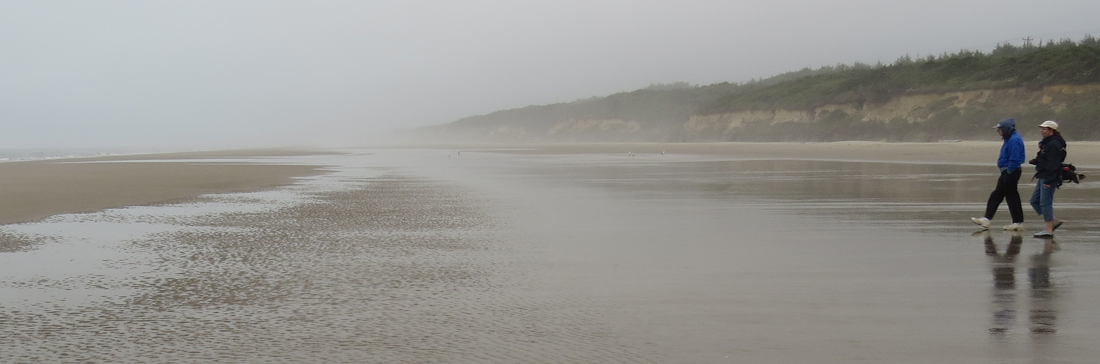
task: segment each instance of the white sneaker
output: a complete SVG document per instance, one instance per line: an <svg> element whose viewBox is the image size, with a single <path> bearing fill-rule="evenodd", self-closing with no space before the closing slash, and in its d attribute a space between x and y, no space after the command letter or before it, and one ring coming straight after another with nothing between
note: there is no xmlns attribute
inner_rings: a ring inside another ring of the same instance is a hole
<svg viewBox="0 0 1100 364"><path fill-rule="evenodd" d="M1004 230L1016 231L1020 231L1024 230L1022 223L1013 223L1008 225L1004 226Z"/></svg>
<svg viewBox="0 0 1100 364"><path fill-rule="evenodd" d="M974 223L983 227L984 228L989 228L991 223L989 219L984 217L980 217L982 218L971 218L971 219Z"/></svg>

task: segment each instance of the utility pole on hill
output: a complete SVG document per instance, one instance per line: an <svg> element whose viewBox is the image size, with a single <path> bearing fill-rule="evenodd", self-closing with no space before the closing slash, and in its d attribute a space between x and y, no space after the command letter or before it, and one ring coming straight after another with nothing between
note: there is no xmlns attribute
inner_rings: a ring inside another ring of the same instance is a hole
<svg viewBox="0 0 1100 364"><path fill-rule="evenodd" d="M1030 47L1031 45L1032 38L1029 36L1025 38L1022 39L1025 41L1024 47Z"/></svg>

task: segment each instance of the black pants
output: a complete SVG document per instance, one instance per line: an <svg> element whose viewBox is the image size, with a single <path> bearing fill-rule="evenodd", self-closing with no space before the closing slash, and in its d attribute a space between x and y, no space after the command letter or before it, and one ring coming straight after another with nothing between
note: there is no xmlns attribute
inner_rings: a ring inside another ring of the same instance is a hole
<svg viewBox="0 0 1100 364"><path fill-rule="evenodd" d="M1007 201L1009 210L1013 223L1022 223L1024 220L1022 209L1020 196L1018 192L1018 182L1022 173L1022 169L1018 169L1011 173L1002 171L997 183L996 189L990 194L985 215L986 219L992 219L1002 201Z"/></svg>

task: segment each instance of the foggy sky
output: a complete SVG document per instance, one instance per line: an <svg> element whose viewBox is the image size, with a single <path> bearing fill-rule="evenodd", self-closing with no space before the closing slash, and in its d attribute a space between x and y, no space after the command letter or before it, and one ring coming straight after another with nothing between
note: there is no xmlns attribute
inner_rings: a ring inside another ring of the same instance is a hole
<svg viewBox="0 0 1100 364"><path fill-rule="evenodd" d="M1020 45L1023 37L1078 40L1086 34L1100 35L1100 1L929 0L613 1L604 0L500 1L35 1L0 0L0 147L30 147L171 145L186 148L275 145L346 145L364 141L386 130L446 123L459 118L529 105L556 103L638 89L653 83L686 82L703 85L721 82L744 82L802 68L856 62L889 64L901 56L952 53L962 49L989 50L1002 41Z"/></svg>

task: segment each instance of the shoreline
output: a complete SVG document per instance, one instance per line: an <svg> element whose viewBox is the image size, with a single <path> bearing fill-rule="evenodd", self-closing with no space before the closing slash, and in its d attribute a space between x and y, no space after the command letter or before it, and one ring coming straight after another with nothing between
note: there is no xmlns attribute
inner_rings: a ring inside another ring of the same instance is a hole
<svg viewBox="0 0 1100 364"><path fill-rule="evenodd" d="M416 148L451 149L460 151L529 154L601 154L606 153L623 154L634 153L638 156L666 153L674 154L723 155L741 159L788 159L880 162L950 164L967 164L995 166L1001 141L953 141L918 143L901 143L854 141L836 142L733 142L711 143L592 143L472 144L423 144L391 145L386 148ZM1100 142L1092 141L1069 142L1067 163L1072 163L1081 168L1100 168ZM1030 159L1037 150L1037 140L1025 140L1026 154Z"/></svg>
<svg viewBox="0 0 1100 364"><path fill-rule="evenodd" d="M340 153L298 149L249 149L233 150L123 155L0 162L0 225L34 222L57 214L91 212L112 208L165 203L205 194L254 191L292 184L295 177L307 177L323 173L318 165L277 165L258 163L195 162L194 160L238 159L335 154ZM394 149L419 148L496 153L535 154L633 154L637 156L671 154L729 157L733 159L786 159L908 163L963 164L994 167L1000 145L1000 141L959 141L924 143L899 143L849 141L817 143L788 142L666 143L477 144L411 144L382 146ZM1082 169L1100 169L1100 142L1070 142L1067 161ZM1036 141L1025 141L1029 158L1036 150Z"/></svg>
<svg viewBox="0 0 1100 364"><path fill-rule="evenodd" d="M114 208L166 203L206 194L255 191L292 184L295 177L307 177L323 173L318 165L283 165L233 162L229 163L218 162L217 159L270 157L301 155L329 154L303 150L265 149L123 155L6 162L0 164L0 225L34 222L58 214L91 212ZM208 158L209 162L183 161Z"/></svg>

